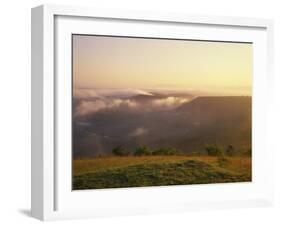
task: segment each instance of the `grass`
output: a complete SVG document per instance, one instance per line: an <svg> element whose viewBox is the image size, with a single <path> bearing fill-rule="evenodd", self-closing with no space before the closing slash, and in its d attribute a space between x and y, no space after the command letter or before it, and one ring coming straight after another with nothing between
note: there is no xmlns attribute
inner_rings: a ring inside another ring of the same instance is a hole
<svg viewBox="0 0 281 226"><path fill-rule="evenodd" d="M193 157L187 156L129 156L127 157L106 157L87 159L78 159L73 161L73 190L84 189L110 188L125 187L132 187L153 186L174 185L215 183L238 182L251 181L251 157L232 157L222 166L216 157L204 156Z"/></svg>

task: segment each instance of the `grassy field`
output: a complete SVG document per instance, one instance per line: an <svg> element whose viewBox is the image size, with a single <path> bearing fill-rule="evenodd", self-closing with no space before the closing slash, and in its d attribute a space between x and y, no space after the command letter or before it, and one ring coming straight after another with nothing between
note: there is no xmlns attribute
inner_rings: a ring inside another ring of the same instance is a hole
<svg viewBox="0 0 281 226"><path fill-rule="evenodd" d="M93 158L77 159L73 160L73 190L88 189L127 187L159 186L170 185L198 184L209 183L244 182L251 181L251 157L228 157L226 161L220 162L217 157L203 156L194 157L188 156L130 156L126 157L107 157Z"/></svg>

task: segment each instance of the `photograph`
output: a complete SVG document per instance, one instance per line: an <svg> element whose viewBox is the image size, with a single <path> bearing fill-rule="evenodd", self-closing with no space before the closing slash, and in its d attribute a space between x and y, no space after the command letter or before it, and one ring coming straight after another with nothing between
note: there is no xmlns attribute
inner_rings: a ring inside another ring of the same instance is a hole
<svg viewBox="0 0 281 226"><path fill-rule="evenodd" d="M253 42L228 42L224 41L143 37L72 34L72 190L119 188L161 186L248 182L252 182L252 85L253 63Z"/></svg>

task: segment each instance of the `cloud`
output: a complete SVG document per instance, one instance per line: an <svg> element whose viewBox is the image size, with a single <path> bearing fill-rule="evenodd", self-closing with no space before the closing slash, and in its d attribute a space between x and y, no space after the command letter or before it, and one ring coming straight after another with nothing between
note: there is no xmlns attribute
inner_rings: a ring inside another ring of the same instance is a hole
<svg viewBox="0 0 281 226"><path fill-rule="evenodd" d="M128 110L137 110L141 109L143 111L167 110L175 108L188 101L190 100L186 98L172 97L168 97L166 98L153 100L146 103L140 103L134 100L126 99L113 98L99 99L93 99L95 100L87 99L82 99L75 108L75 111L74 116L83 116L89 114L95 113L103 110L112 109L116 108Z"/></svg>
<svg viewBox="0 0 281 226"><path fill-rule="evenodd" d="M108 97L117 97L122 98L131 97L137 95L147 95L151 96L154 95L147 91L138 89L99 89L81 88L76 88L78 89L74 89L74 97L77 98L92 98L99 97L97 98Z"/></svg>
<svg viewBox="0 0 281 226"><path fill-rule="evenodd" d="M81 100L77 107L76 106L74 116L83 116L88 114L93 113L104 110L109 109L121 107L132 109L136 109L138 106L138 104L136 102L124 99L98 99L94 100Z"/></svg>
<svg viewBox="0 0 281 226"><path fill-rule="evenodd" d="M146 133L147 133L148 130L143 127L138 127L140 128L137 128L129 135L135 137L143 135Z"/></svg>
<svg viewBox="0 0 281 226"><path fill-rule="evenodd" d="M164 108L168 108L168 109L177 107L185 103L190 101L192 99L190 98L178 97L170 96L169 97L155 100L153 102L154 105Z"/></svg>
<svg viewBox="0 0 281 226"><path fill-rule="evenodd" d="M91 101L86 100L82 100L79 104L79 105L75 110L75 116L82 116L92 112L96 112L100 110L105 109L107 106L105 102L101 100Z"/></svg>
<svg viewBox="0 0 281 226"><path fill-rule="evenodd" d="M193 98L186 96L176 96L170 93L169 96L161 95L154 95L146 91L141 90L125 89L121 90L113 89L99 89L95 90L91 89L74 89L74 97L77 101L75 103L75 108L74 117L83 116L101 111L110 109L129 110L135 111L140 110L143 112L156 111L169 110L177 107L189 101ZM152 98L138 99L130 98L137 95L144 95L153 96Z"/></svg>

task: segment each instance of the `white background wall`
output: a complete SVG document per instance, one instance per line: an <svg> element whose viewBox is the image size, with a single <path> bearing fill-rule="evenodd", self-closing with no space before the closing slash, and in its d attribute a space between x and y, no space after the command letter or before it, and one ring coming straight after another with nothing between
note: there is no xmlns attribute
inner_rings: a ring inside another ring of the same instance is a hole
<svg viewBox="0 0 281 226"><path fill-rule="evenodd" d="M0 15L1 31L0 42L0 143L1 156L0 161L0 225L38 225L42 222L29 217L30 199L30 8L44 3L53 3L49 1L21 0L7 0L1 2ZM104 219L52 222L48 224L55 225L143 225L227 225L281 225L281 198L280 194L281 188L281 130L281 88L280 67L281 57L280 53L281 41L281 7L278 0L262 0L258 1L242 0L182 0L171 0L167 1L161 0L140 0L136 1L130 0L105 0L101 1L89 0L76 1L72 0L57 0L52 2L58 4L90 6L92 7L107 8L145 10L199 14L224 15L271 18L275 20L275 85L274 98L275 104L269 126L271 131L269 140L273 149L275 149L275 190L276 202L274 207L268 208L202 211L173 214L124 217Z"/></svg>

